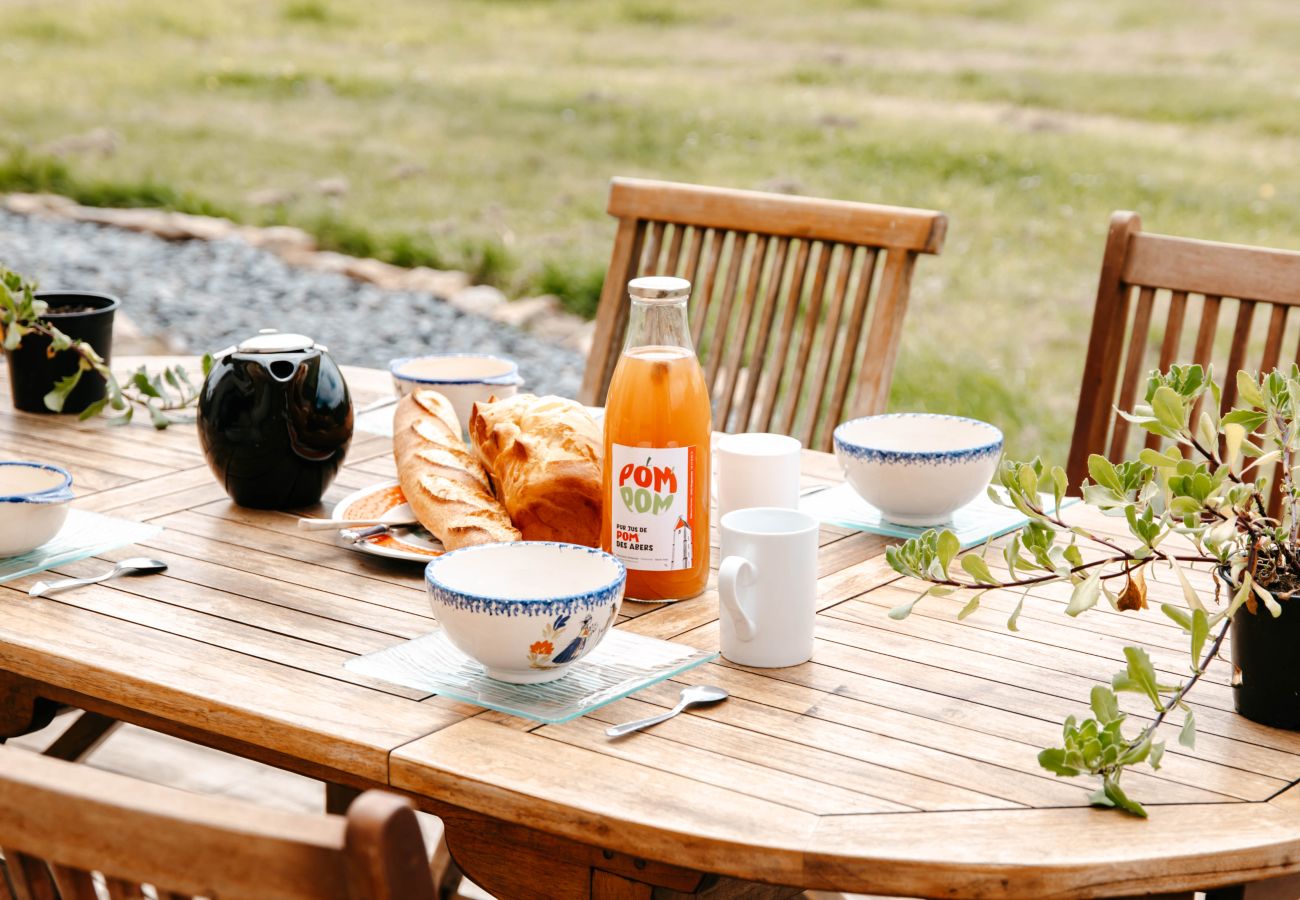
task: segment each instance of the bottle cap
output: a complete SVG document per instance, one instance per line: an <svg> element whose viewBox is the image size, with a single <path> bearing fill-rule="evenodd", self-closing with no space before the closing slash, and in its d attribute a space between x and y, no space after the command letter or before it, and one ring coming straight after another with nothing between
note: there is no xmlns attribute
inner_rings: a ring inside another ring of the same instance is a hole
<svg viewBox="0 0 1300 900"><path fill-rule="evenodd" d="M628 293L632 298L640 300L676 300L689 297L691 290L691 283L687 280L682 278L666 276L646 276L633 279L628 283Z"/></svg>

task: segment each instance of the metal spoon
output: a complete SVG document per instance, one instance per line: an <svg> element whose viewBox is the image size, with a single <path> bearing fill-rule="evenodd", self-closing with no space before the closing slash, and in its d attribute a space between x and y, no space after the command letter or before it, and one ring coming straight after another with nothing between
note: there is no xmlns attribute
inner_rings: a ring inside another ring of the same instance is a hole
<svg viewBox="0 0 1300 900"><path fill-rule="evenodd" d="M297 523L299 529L307 531L336 530L373 525L382 525L395 526L416 524L416 518L410 506L404 503L387 510L381 517L365 519L300 518Z"/></svg>
<svg viewBox="0 0 1300 900"><path fill-rule="evenodd" d="M99 583L124 575L142 575L162 572L167 569L167 564L161 560L140 557L125 559L119 562L109 571L99 576L77 579L67 579L51 582L39 581L28 590L29 597L44 597L54 593L85 585Z"/></svg>
<svg viewBox="0 0 1300 900"><path fill-rule="evenodd" d="M690 706L702 704L713 704L727 699L729 695L726 690L716 686L700 685L691 685L682 690L677 704L668 712L607 728L605 734L610 737L619 737L670 719L683 711Z"/></svg>

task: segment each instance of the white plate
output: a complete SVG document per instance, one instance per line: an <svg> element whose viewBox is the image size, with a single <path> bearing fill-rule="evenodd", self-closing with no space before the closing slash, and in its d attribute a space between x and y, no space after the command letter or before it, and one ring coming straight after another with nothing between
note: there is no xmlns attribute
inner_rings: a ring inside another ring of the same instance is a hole
<svg viewBox="0 0 1300 900"><path fill-rule="evenodd" d="M352 544L338 538L346 546L364 553L384 557L424 563L446 551L443 545L420 525L410 529L401 528L380 537ZM338 502L331 513L331 518L337 520L379 518L390 509L405 502L397 481L388 481L355 491Z"/></svg>

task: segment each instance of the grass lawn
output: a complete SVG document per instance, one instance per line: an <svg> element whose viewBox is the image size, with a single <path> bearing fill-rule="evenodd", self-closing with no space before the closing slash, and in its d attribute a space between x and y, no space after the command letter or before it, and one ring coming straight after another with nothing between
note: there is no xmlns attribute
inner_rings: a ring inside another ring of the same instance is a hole
<svg viewBox="0 0 1300 900"><path fill-rule="evenodd" d="M1065 457L1107 218L1117 208L1138 209L1151 230L1300 249L1300 6L1285 0L1227 3L1204 0L800 0L367 0L0 0L0 190L52 186L89 202L158 203L307 226L337 246L403 261L465 266L515 292L553 290L576 309L589 308L608 257L614 227L603 211L607 178L627 174L943 209L951 216L943 256L920 261L891 403L894 407L973 414L1004 426L1012 453ZM120 139L113 153L75 152L48 166L51 141L107 128Z"/></svg>

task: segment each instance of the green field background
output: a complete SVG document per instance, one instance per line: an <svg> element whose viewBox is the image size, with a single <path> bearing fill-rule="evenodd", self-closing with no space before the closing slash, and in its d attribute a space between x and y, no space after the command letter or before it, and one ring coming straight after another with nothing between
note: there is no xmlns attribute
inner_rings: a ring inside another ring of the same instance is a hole
<svg viewBox="0 0 1300 900"><path fill-rule="evenodd" d="M625 174L941 209L951 217L947 247L919 265L890 407L976 415L1004 427L1012 453L1064 459L1107 220L1112 209L1138 209L1150 230L1300 249L1300 5L1292 2L940 0L805 0L798 2L687 0L219 0L0 0L0 189L54 189L102 205L163 205L307 227L328 245L396 261L463 267L517 295L549 290L589 315L608 257L614 227L603 211L609 176ZM60 138L110 129L116 145L59 156Z"/></svg>

